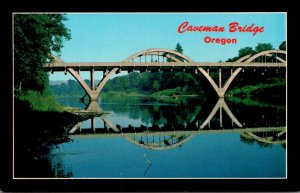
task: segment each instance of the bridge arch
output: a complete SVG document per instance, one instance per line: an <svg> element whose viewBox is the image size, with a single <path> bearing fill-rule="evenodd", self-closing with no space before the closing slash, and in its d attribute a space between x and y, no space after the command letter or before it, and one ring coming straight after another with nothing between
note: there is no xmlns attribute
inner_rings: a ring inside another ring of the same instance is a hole
<svg viewBox="0 0 300 193"><path fill-rule="evenodd" d="M64 61L62 60L56 56L52 54L49 55L54 58L54 63L60 63Z"/></svg>
<svg viewBox="0 0 300 193"><path fill-rule="evenodd" d="M176 51L168 49L160 48L152 48L154 49L149 49L138 52L130 56L122 61L123 62L129 62L134 59L138 57L149 55L156 55L165 57L175 61L176 62L180 62L180 60L179 59L174 56L176 56L182 59L183 59L184 62L193 62L193 60L186 56Z"/></svg>
<svg viewBox="0 0 300 193"><path fill-rule="evenodd" d="M68 68L66 64L65 66L65 74L68 71L79 83L81 86L85 91L91 99L93 101L97 99L98 95L95 95L95 94L91 88L90 88L79 74L79 72L78 72L72 68ZM54 65L56 63L63 63L65 62L56 56L51 54L51 57L55 58L54 59L54 63L53 61Z"/></svg>
<svg viewBox="0 0 300 193"><path fill-rule="evenodd" d="M176 51L168 49L158 48L152 48L154 49L149 49L138 52L121 61L122 62L129 62L135 59L136 58L143 56L152 55L156 55L165 57L170 59L176 62L180 62L182 61L175 57L176 56L182 59L186 62L194 62L190 58ZM111 76L117 72L121 68L114 68L108 72L103 78L98 85L96 90L95 93L98 96L101 91Z"/></svg>
<svg viewBox="0 0 300 193"><path fill-rule="evenodd" d="M262 137L256 134L254 133L256 132L243 132L245 133L241 133L241 136L248 138L251 138L257 141L267 144L286 144L286 138L281 139L277 138L277 136L266 137Z"/></svg>
<svg viewBox="0 0 300 193"><path fill-rule="evenodd" d="M189 141L189 140L196 135L193 134L186 134L188 135L170 136L170 138L161 140L161 141L151 143L137 140L132 137L126 136L125 138L130 142L136 145L146 149L157 150L166 150L176 148L181 146L185 143ZM173 141L171 140L175 140L175 142ZM148 137L147 135L146 137Z"/></svg>
<svg viewBox="0 0 300 193"><path fill-rule="evenodd" d="M251 62L257 58L261 56L272 56L269 54L278 54L276 53L285 54L286 56L286 51L280 50L266 50L268 51L264 51L256 54L251 57L244 62ZM280 61L282 62L281 58L280 60L279 57L276 56L275 58Z"/></svg>
<svg viewBox="0 0 300 193"><path fill-rule="evenodd" d="M241 62L250 63L254 61L256 59L262 56L266 56L269 57L273 55L271 54L278 54L276 53L283 54L287 55L286 51L280 50L268 50L252 55L247 55L237 60L236 62ZM243 68L241 67L240 67L235 70L226 82L223 88L220 89L219 96L221 95L223 97L231 84L236 77ZM277 56L273 57L278 61L282 63L287 62L281 58Z"/></svg>

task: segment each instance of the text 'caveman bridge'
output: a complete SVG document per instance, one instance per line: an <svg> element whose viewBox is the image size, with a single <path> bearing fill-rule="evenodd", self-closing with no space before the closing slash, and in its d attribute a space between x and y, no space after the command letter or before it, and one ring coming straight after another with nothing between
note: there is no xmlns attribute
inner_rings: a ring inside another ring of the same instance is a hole
<svg viewBox="0 0 300 193"><path fill-rule="evenodd" d="M172 50L159 48L157 49L148 49L137 53L120 62L65 62L54 56L55 61L44 66L45 69L52 72L57 71L62 71L71 73L74 77L81 85L89 97L91 101L96 101L101 91L106 83L113 74L122 72L120 70L131 72L135 70L142 72L149 71L153 72L162 71L184 71L198 77L200 73L208 80L220 98L224 97L227 90L232 82L242 69L252 67L256 68L283 67L287 67L286 56L286 51L278 50L271 50L265 51L252 55L247 55L234 62L195 62L187 56ZM219 67L219 84L216 83L209 74L209 67ZM222 67L231 67L231 73L224 85L222 83ZM80 71L90 71L90 78L91 86L87 85L86 83L80 75ZM95 87L94 71L103 71L103 77L99 84ZM259 59L260 63L255 61Z"/></svg>

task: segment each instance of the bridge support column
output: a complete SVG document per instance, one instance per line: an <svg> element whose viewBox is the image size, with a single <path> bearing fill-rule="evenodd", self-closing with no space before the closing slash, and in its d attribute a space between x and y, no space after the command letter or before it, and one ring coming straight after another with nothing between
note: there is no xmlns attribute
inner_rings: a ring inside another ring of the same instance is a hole
<svg viewBox="0 0 300 193"><path fill-rule="evenodd" d="M68 72L70 72L70 73L80 84L85 91L87 95L88 95L91 101L97 101L98 95L94 90L94 89L89 87L79 74L79 73L72 68L67 68ZM92 87L92 82L94 82L94 73L95 72L91 71L91 85Z"/></svg>
<svg viewBox="0 0 300 193"><path fill-rule="evenodd" d="M116 71L120 68L114 68L105 74L104 74L103 78L99 83L95 89L94 70L93 68L90 72L90 76L91 80L90 81L91 83L89 87L86 83L79 74L79 73L72 68L67 68L67 69L72 75L80 84L85 91L88 96L89 96L91 102L92 101L97 101L99 95L104 86L111 76L112 75L116 73Z"/></svg>
<svg viewBox="0 0 300 193"><path fill-rule="evenodd" d="M219 97L222 98L224 97L224 93L222 87L222 83L221 78L222 80L221 71L221 67L219 70L219 86L218 86L209 74L209 67L206 72L203 68L200 67L196 70L199 70L206 78L212 86L213 88L216 92Z"/></svg>
<svg viewBox="0 0 300 193"><path fill-rule="evenodd" d="M199 128L199 129L203 129L206 125L208 125L213 117L214 117L218 110L220 110L220 127L222 127L222 109L224 109L227 114L235 124L239 127L243 127L243 126L232 113L230 109L228 107L224 99L225 98L220 98L217 102L215 106L209 115Z"/></svg>
<svg viewBox="0 0 300 193"><path fill-rule="evenodd" d="M91 118L91 128L94 133L95 133L96 129L95 131L95 118L93 118L95 117Z"/></svg>
<svg viewBox="0 0 300 193"><path fill-rule="evenodd" d="M223 69L219 68L219 88L221 91L222 87L222 70Z"/></svg>
<svg viewBox="0 0 300 193"><path fill-rule="evenodd" d="M228 89L230 85L233 81L235 78L243 68L240 67L233 71L232 69L231 71L231 75L226 82L224 86L222 86L222 70L223 69L219 68L219 81L217 86L217 84L211 77L209 74L209 67L206 72L204 69L200 67L200 68L196 69L199 71L203 74L212 86L213 88L216 92L219 97L220 98L224 98L225 94Z"/></svg>
<svg viewBox="0 0 300 193"><path fill-rule="evenodd" d="M221 123L223 123L222 116L222 105L219 110L220 114L220 127L221 129L223 124Z"/></svg>
<svg viewBox="0 0 300 193"><path fill-rule="evenodd" d="M242 69L240 66L239 68L238 68L232 72L231 70L231 75L228 79L225 84L220 90L220 91L223 95L224 98L224 95L228 89L230 85L238 74Z"/></svg>
<svg viewBox="0 0 300 193"><path fill-rule="evenodd" d="M97 101L96 100L92 100L89 104L86 109L87 111L96 112L101 112L102 111Z"/></svg>
<svg viewBox="0 0 300 193"><path fill-rule="evenodd" d="M94 87L94 68L92 68L92 70L90 72L90 87L92 91L93 89L93 92L95 88Z"/></svg>

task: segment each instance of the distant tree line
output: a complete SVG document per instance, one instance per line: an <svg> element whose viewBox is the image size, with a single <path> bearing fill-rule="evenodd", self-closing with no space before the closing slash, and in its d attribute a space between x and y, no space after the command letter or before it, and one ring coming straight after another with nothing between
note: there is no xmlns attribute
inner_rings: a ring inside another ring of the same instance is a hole
<svg viewBox="0 0 300 193"><path fill-rule="evenodd" d="M72 96L80 95L81 96L85 94L85 92L79 83L75 80L68 79L67 83L63 83L55 85L49 85L49 87L53 94L57 96L63 96L67 95ZM85 81L89 86L90 81L89 80L85 80Z"/></svg>

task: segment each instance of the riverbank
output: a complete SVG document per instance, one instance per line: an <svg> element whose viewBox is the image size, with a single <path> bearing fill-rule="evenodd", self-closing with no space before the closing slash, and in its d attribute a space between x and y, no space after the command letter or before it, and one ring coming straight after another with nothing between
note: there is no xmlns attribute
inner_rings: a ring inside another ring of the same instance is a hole
<svg viewBox="0 0 300 193"><path fill-rule="evenodd" d="M72 175L69 173L64 173L60 171L55 171L51 163L50 151L59 144L71 141L69 137L69 130L78 123L95 116L101 116L103 113L90 112L80 109L72 107L65 107L57 103L52 96L43 97L42 94L31 92L29 93L17 94L14 99L14 126L13 130L14 138L14 149L15 155L14 160L15 166L15 177L68 177Z"/></svg>
<svg viewBox="0 0 300 193"><path fill-rule="evenodd" d="M129 92L131 93L123 92L119 92L111 91L106 93L102 93L100 94L100 98L104 100L113 98L118 102L124 102L125 100L129 101L129 98L132 98L132 100L137 97L140 97L150 99L155 99L160 102L165 103L174 104L178 104L182 103L183 100L188 97L199 97L204 98L206 97L201 95L201 96L196 94L182 93L177 89L170 89L162 91L161 91L154 93L146 93L140 94L142 93Z"/></svg>
<svg viewBox="0 0 300 193"><path fill-rule="evenodd" d="M177 88L163 90L151 93L151 92L146 93L132 92L114 91L110 91L103 93L100 94L100 96L131 96L150 97L164 97L183 96L196 96L203 95L203 94L185 90L179 87L175 87Z"/></svg>
<svg viewBox="0 0 300 193"><path fill-rule="evenodd" d="M286 103L286 84L285 79L273 78L264 84L252 85L244 86L240 88L230 88L227 92L225 96L228 100L234 100L240 102L238 103L244 102L247 106L247 104L251 103L251 105L256 104L259 106L264 106L267 104L278 106L284 106ZM203 92L195 92L183 89L179 87L176 88L163 90L152 93L148 92L141 93L133 91L129 92L121 91L112 91L104 92L100 93L100 99L104 99L115 98L116 102L120 102L124 101L133 100L134 97L153 98L157 99L159 102L168 103L179 104L182 98L187 97L198 97L204 99L215 97L217 97L212 89L210 97ZM60 98L62 96L56 96L56 99ZM73 97L68 95L63 98L69 97ZM85 100L88 100L88 97L85 97ZM81 96L75 98L81 98ZM133 99L128 99L127 97L131 98ZM230 98L234 97L234 99Z"/></svg>
<svg viewBox="0 0 300 193"><path fill-rule="evenodd" d="M286 83L281 81L282 82L278 82L267 84L262 84L246 86L239 89L233 89L228 91L227 98L232 100L231 97L234 97L234 100L237 101L241 102L242 101L246 101L246 103L258 103L258 106L265 106L265 104L272 104L273 106L284 105L286 104Z"/></svg>
<svg viewBox="0 0 300 193"><path fill-rule="evenodd" d="M48 152L50 146L64 142L69 140L68 133L69 129L79 122L80 122L95 116L99 116L103 115L103 112L91 112L77 108L63 106L57 103L52 95L48 93L42 93L34 91L15 91L14 100L14 135L16 151L22 152L19 154L33 154L32 157L37 157L37 154L42 155ZM41 148L39 150L35 147Z"/></svg>

